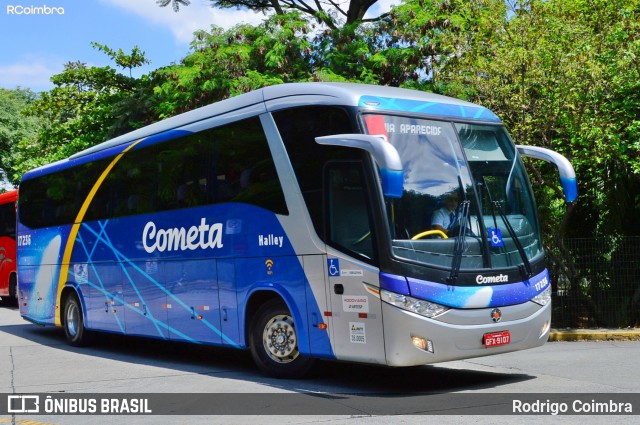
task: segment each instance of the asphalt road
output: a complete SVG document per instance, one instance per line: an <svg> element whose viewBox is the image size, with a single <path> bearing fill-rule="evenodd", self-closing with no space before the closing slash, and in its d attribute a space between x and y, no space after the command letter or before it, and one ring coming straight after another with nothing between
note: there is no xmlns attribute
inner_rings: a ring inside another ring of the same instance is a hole
<svg viewBox="0 0 640 425"><path fill-rule="evenodd" d="M166 394L178 404L199 394L220 394L217 401L226 405L234 415L217 416L187 415L179 407L180 415L90 416L21 414L0 416L0 423L29 424L190 424L194 423L281 424L354 424L421 423L432 422L436 413L438 423L501 423L507 420L511 423L601 423L638 424L640 412L634 411L632 416L500 416L493 416L492 406L500 407L506 399L528 395L544 404L547 394L553 394L551 402L560 397L568 402L582 394L597 394L615 399L630 394L637 400L640 392L639 342L615 341L583 342L551 342L542 347L527 351L419 367L396 369L322 361L310 378L299 380L276 380L261 375L247 353L231 350L105 335L95 346L76 349L66 344L61 329L38 327L22 320L16 308L2 306L0 312L0 393L73 395L100 394ZM308 394L325 404L310 406L309 414L302 414ZM256 403L265 405L266 416L257 413ZM431 416L412 414L429 411ZM347 394L337 399L334 394ZM633 408L640 411L640 402Z"/></svg>

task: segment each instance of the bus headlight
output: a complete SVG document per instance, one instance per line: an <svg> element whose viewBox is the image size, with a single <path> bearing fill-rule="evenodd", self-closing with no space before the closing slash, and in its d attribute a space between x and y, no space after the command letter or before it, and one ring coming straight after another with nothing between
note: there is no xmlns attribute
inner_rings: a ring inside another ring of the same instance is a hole
<svg viewBox="0 0 640 425"><path fill-rule="evenodd" d="M386 302L401 309L408 311L430 318L441 314L449 309L448 307L435 303L392 292L385 290L381 290L381 299Z"/></svg>
<svg viewBox="0 0 640 425"><path fill-rule="evenodd" d="M542 306L544 306L551 303L551 286L549 285L546 289L537 295L533 298L530 300Z"/></svg>

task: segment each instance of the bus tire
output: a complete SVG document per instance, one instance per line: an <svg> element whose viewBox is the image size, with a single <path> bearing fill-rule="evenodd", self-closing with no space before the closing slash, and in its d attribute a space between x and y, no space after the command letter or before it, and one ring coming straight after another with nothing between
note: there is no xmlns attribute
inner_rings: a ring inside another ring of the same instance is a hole
<svg viewBox="0 0 640 425"><path fill-rule="evenodd" d="M250 349L254 361L261 370L271 376L278 378L298 378L304 376L313 366L314 360L300 354L298 347L298 337L294 320L285 303L278 299L271 299L261 306L255 314L250 331Z"/></svg>
<svg viewBox="0 0 640 425"><path fill-rule="evenodd" d="M16 274L11 274L10 278L9 279L9 289L8 287L9 294L9 298L10 302L16 305L18 305L17 283L17 279Z"/></svg>
<svg viewBox="0 0 640 425"><path fill-rule="evenodd" d="M93 341L93 333L85 328L81 302L76 295L72 294L67 299L64 309L64 323L63 323L66 339L69 345L79 347L90 345Z"/></svg>

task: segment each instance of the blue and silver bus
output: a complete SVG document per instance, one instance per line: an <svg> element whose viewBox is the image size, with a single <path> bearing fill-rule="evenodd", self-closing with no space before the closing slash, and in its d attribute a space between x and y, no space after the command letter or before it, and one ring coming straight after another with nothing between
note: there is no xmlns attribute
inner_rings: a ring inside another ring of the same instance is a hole
<svg viewBox="0 0 640 425"><path fill-rule="evenodd" d="M276 377L302 376L317 358L395 366L411 366L501 353L540 346L548 339L551 313L551 291L533 194L520 156L540 158L557 165L568 202L577 197L575 173L566 158L546 149L515 146L498 117L487 109L471 103L419 91L356 84L296 83L263 88L155 123L25 174L21 182L18 212L18 264L20 313L33 324L63 326L70 345L85 345L103 332L246 349L263 371ZM434 224L440 209L449 207L447 228Z"/></svg>

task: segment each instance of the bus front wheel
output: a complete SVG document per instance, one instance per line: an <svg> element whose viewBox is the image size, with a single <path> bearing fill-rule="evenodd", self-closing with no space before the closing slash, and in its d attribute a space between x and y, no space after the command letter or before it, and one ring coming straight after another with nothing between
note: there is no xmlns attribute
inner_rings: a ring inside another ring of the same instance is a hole
<svg viewBox="0 0 640 425"><path fill-rule="evenodd" d="M301 377L309 371L313 364L313 359L302 356L298 349L298 336L295 322L286 305L281 300L273 299L261 306L255 314L250 333L250 346L252 357L260 369L271 376L279 378L296 378Z"/></svg>
<svg viewBox="0 0 640 425"><path fill-rule="evenodd" d="M67 342L73 346L79 347L89 345L93 339L93 333L85 328L82 307L80 302L76 295L70 295L67 299L64 310L64 328Z"/></svg>

